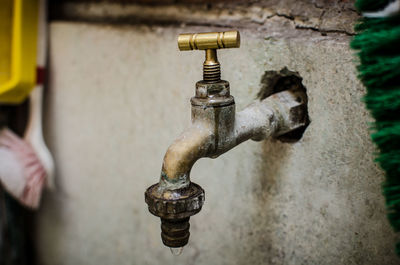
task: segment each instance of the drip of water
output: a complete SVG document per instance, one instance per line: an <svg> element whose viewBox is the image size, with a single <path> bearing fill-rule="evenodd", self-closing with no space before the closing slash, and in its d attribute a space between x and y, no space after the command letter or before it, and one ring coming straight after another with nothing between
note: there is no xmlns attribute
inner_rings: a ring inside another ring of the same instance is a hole
<svg viewBox="0 0 400 265"><path fill-rule="evenodd" d="M175 256L177 256L181 255L181 254L183 251L183 247L178 247L180 248L170 248L171 253Z"/></svg>

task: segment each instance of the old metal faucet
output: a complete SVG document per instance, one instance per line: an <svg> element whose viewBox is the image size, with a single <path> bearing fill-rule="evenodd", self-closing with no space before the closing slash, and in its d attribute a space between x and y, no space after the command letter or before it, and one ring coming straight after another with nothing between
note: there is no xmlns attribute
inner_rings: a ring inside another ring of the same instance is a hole
<svg viewBox="0 0 400 265"><path fill-rule="evenodd" d="M240 112L236 112L234 98L230 94L229 82L220 79L220 64L217 58L217 49L228 48L238 48L240 44L240 36L238 31L228 31L220 32L189 34L180 34L178 40L178 46L181 51L192 50L205 50L205 60L203 66L203 80L196 82L195 96L191 100L192 109L191 124L172 144L166 152L162 166L160 181L147 189L145 193L145 200L151 213L156 216L161 218L161 235L164 245L173 248L179 248L187 244L189 237L189 218L200 211L204 202L204 190L197 184L190 181L190 172L192 167L197 160L204 157L215 158L248 139L258 141L271 137L276 137L306 126L307 121L306 98L304 91L286 90L272 95L260 101L256 101Z"/></svg>

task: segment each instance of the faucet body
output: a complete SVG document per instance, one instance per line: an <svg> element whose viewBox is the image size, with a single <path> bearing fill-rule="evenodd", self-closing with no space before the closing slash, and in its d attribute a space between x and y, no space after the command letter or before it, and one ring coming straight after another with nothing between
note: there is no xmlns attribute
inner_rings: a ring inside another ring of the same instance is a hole
<svg viewBox="0 0 400 265"><path fill-rule="evenodd" d="M178 46L180 50L205 50L205 60L203 64L203 80L196 83L196 90L195 95L191 100L192 109L191 116L191 125L174 141L165 154L159 183L150 186L145 193L145 200L151 213L161 218L161 235L164 245L174 248L183 247L188 243L189 235L189 218L200 211L204 202L204 190L198 185L190 181L190 172L192 167L197 160L204 157L215 158L248 139L259 141L272 136L278 136L301 128L307 125L307 99L304 90L286 90L272 95L260 101L255 102L240 112L236 112L234 99L230 94L229 82L220 79L220 64L217 58L217 49L230 48L238 48L240 44L240 35L238 31L230 31L226 32L196 33L181 34L178 38Z"/></svg>
<svg viewBox="0 0 400 265"><path fill-rule="evenodd" d="M249 139L259 141L272 136L276 137L302 127L307 124L306 97L304 91L293 91L287 90L272 95L260 101L256 101L240 112L236 112L234 98L230 95L229 82L222 80L211 83L200 81L196 83L196 94L191 100L191 124L169 147L164 157L159 183L152 186L145 192L146 202L148 203L150 212L162 219L162 238L165 245L172 247L180 247L187 244L189 236L189 217L200 211L204 201L204 192L201 187L190 181L190 172L192 167L197 160L204 157L215 158L233 148L239 144Z"/></svg>
<svg viewBox="0 0 400 265"><path fill-rule="evenodd" d="M259 102L255 102L240 112L236 112L234 100L229 91L229 83L225 81L214 84L208 84L201 81L196 84L196 96L191 99L192 107L191 124L173 143L168 149L164 157L161 174L160 183L161 190L174 190L188 187L190 183L190 172L192 167L197 160L204 157L215 158L248 139L259 141L272 136L278 136L305 125L306 121L304 115L293 115L293 110L301 113L304 100L300 91L284 91L273 95ZM294 125L292 119L296 119ZM164 199L172 199L168 196Z"/></svg>

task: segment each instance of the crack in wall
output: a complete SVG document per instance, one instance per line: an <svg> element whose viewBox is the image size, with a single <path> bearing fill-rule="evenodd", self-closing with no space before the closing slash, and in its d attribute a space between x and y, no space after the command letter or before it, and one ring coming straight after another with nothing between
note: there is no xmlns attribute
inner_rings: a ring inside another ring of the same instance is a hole
<svg viewBox="0 0 400 265"><path fill-rule="evenodd" d="M286 14L277 13L271 16L267 17L268 19L276 16L284 18L289 20L293 22L295 29L302 30L310 30L318 32L322 34L323 35L325 35L329 33L333 33L344 34L348 36L354 36L355 34L354 32L350 32L345 30L335 29L325 29L321 27L321 25L323 21L323 15L324 17L326 11L324 10L323 10L319 19L319 23L317 27L299 25L296 21L296 17Z"/></svg>
<svg viewBox="0 0 400 265"><path fill-rule="evenodd" d="M310 27L296 26L296 29L303 30L310 30L318 32L322 34L322 35L326 35L330 33L344 34L348 36L353 36L356 34L354 33L349 32L342 30L327 30L316 28Z"/></svg>
<svg viewBox="0 0 400 265"><path fill-rule="evenodd" d="M283 18L291 21L296 29L301 30L310 30L318 32L324 35L331 33L344 34L348 36L354 36L355 34L354 32L350 32L345 30L335 29L325 29L320 26L323 22L323 17L326 11L324 10L323 10L319 19L318 27L317 25L316 27L310 26L306 26L298 24L296 20L296 17L293 16L288 14L276 13L267 17L263 24L264 24L268 21L267 20L272 18L277 17Z"/></svg>

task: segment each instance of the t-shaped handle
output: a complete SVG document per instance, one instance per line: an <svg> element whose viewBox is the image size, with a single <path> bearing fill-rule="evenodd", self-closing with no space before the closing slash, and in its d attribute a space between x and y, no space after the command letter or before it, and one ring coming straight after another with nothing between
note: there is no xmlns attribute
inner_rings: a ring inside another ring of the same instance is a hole
<svg viewBox="0 0 400 265"><path fill-rule="evenodd" d="M178 46L181 51L194 50L218 49L225 48L240 48L240 35L238 31L227 31L225 32L220 32L198 33L190 33L180 34L178 38Z"/></svg>
<svg viewBox="0 0 400 265"><path fill-rule="evenodd" d="M216 49L229 48L240 48L240 35L238 31L227 31L225 32L194 33L180 34L178 38L178 46L181 51L196 50L205 50L206 54L206 58L203 67L203 81L210 83L214 83L220 81L220 77L221 73L220 69L220 65L217 58L217 54Z"/></svg>

